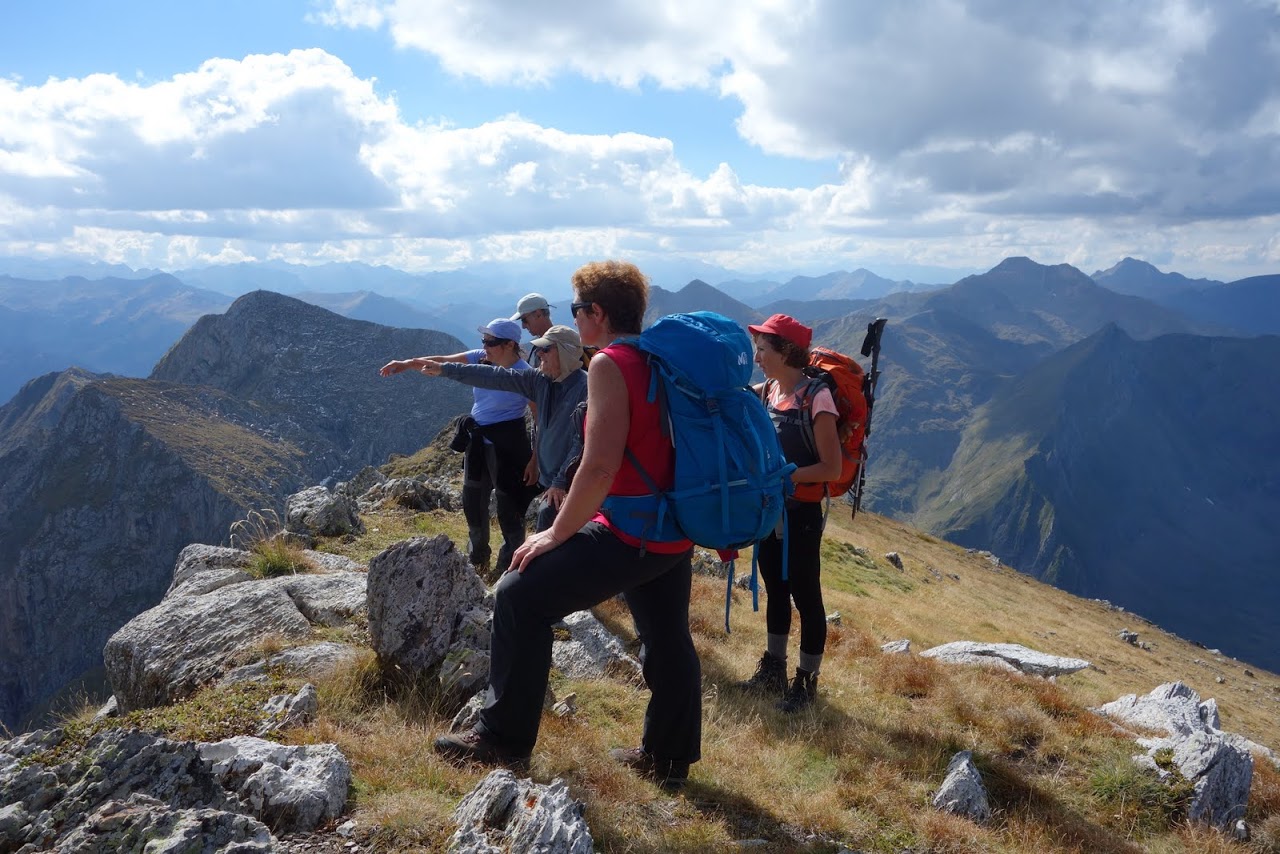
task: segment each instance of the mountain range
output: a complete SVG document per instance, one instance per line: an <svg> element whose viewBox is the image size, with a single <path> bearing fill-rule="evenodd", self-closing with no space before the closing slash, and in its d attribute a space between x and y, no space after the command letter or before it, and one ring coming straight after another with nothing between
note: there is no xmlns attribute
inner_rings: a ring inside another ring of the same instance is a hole
<svg viewBox="0 0 1280 854"><path fill-rule="evenodd" d="M868 507L976 548L988 549L1018 568L1085 595L1104 597L1158 620L1167 628L1278 670L1271 643L1277 587L1269 579L1280 544L1272 519L1280 493L1280 429L1272 399L1280 379L1275 337L1250 334L1280 331L1280 276L1225 284L1175 277L1130 258L1093 278L1072 267L1010 257L990 270L934 290L901 290L871 299L829 298L755 304L773 289L761 278L755 297L727 293L698 278L677 289L653 286L649 316L710 308L750 325L782 306L815 326L815 342L855 354L870 319L887 316L879 398L872 422ZM509 296L470 285L425 308L360 290L294 290L341 311L395 324L452 322L458 337L351 320L281 294L254 291L191 324L157 355L149 379L109 378L74 369L30 381L0 415L0 722L17 721L94 666L66 637L102 638L140 603L160 596L175 549L193 540L217 541L248 508L276 506L289 489L419 448L445 418L469 405L465 390L412 375L379 381L373 372L388 358L465 349L478 322L510 313ZM168 277L155 276L94 290L98 282L73 281L55 304L0 302L0 321L17 330L37 312L89 318L91 299L142 285L153 288L151 300L100 316L132 316L143 330L150 318L189 318L196 301L221 294ZM59 604L86 598L106 604L88 614L60 612ZM807 294L830 294L845 273L811 280ZM566 300L550 293L558 322L567 322ZM72 335L89 342L96 330L85 320ZM272 268L298 286L297 270ZM1159 291L1151 300L1121 290Z"/></svg>
<svg viewBox="0 0 1280 854"><path fill-rule="evenodd" d="M277 293L255 292L236 300L223 314L203 316L163 357L147 379L103 377L74 368L30 381L0 412L0 724L12 728L69 685L93 681L106 637L165 593L177 552L190 542L225 542L230 524L254 510L280 510L284 495L326 479L343 479L367 464L383 464L391 453L411 453L431 439L451 417L470 408L470 390L456 383L410 374L381 379L376 370L391 358L461 350L461 341L438 332L392 328L348 319Z"/></svg>

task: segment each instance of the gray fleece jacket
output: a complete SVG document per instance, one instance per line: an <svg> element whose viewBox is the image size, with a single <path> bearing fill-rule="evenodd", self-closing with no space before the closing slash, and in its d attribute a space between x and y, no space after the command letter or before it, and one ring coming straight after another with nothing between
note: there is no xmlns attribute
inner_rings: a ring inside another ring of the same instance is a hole
<svg viewBox="0 0 1280 854"><path fill-rule="evenodd" d="M471 386L518 393L533 401L537 408L537 454L540 484L547 488L568 489L567 467L581 451L582 437L572 417L573 410L587 397L587 372L577 368L561 381L553 381L535 369L511 369L490 365L454 363L442 364L442 376Z"/></svg>

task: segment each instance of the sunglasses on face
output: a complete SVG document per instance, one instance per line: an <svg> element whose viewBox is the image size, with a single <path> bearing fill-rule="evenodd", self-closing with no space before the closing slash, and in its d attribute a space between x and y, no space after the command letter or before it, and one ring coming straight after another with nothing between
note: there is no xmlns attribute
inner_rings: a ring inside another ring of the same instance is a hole
<svg viewBox="0 0 1280 854"><path fill-rule="evenodd" d="M487 338L482 340L483 348L493 348L505 343L505 339Z"/></svg>
<svg viewBox="0 0 1280 854"><path fill-rule="evenodd" d="M555 345L550 344L543 346L532 346L532 350L537 353L541 354L545 354L549 352L553 349Z"/></svg>
<svg viewBox="0 0 1280 854"><path fill-rule="evenodd" d="M594 303L589 301L584 301L582 302L575 302L571 303L571 316L576 317L579 311L583 309L587 309L594 305Z"/></svg>

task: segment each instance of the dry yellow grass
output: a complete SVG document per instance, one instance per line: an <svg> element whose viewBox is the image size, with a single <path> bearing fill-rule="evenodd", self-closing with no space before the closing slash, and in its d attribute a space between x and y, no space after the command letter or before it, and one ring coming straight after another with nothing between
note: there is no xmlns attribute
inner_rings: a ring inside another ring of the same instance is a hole
<svg viewBox="0 0 1280 854"><path fill-rule="evenodd" d="M1179 678L1218 702L1224 727L1264 744L1277 745L1277 676L1211 654L1128 615L1063 593L893 521L865 513L851 526L833 510L823 554L827 611L841 611L843 625L832 628L816 708L788 717L773 710L772 701L741 696L730 685L750 673L764 644L764 614L751 613L749 593L735 592L731 635L723 631L724 581L696 577L690 618L705 677L703 754L685 791L670 795L607 760L607 749L636 743L648 694L621 681L551 679L557 696L576 691L580 712L572 718L545 717L530 773L539 782L561 777L583 803L599 852L735 852L741 840L762 839L767 851L836 851L840 845L867 852L1071 852L1280 851L1280 772L1259 762L1248 817L1256 839L1246 847L1180 820L1176 799L1158 797L1127 760L1136 748L1087 708ZM429 684L386 686L371 652L320 684L321 718L291 739L336 742L354 764L352 815L362 827L376 828L370 844L377 851L439 851L453 831L449 814L489 769L452 766L433 755L430 741L447 730L451 714ZM1053 682L879 652L880 644L905 637L915 650L960 639L1017 642L1045 652L1091 660L1095 667ZM970 748L989 788L996 816L986 827L935 812L928 805L952 754ZM464 528L456 514L386 511L366 517L369 533L355 542L326 544L326 548L365 560L398 539L443 532L459 538ZM612 599L595 611L626 642L635 644L626 607ZM1120 628L1134 629L1154 647L1148 652L1118 639ZM889 550L903 556L902 572L882 558Z"/></svg>

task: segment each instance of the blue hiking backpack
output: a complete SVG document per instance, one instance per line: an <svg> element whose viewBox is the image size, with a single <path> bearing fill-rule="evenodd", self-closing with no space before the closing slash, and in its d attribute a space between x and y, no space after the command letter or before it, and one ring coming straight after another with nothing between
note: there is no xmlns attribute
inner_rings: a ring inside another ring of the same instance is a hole
<svg viewBox="0 0 1280 854"><path fill-rule="evenodd" d="M662 492L628 449L628 457L654 493L647 496L609 496L603 509L617 528L644 541L686 538L701 546L716 549L738 549L759 541L775 530L784 511L784 500L792 493L791 473L796 466L786 461L766 409L749 385L753 366L751 338L735 321L711 311L663 316L638 337L624 341L646 354L652 371L648 399L663 406L665 428L674 446L675 472L671 489ZM751 590L758 610L758 586L753 558ZM728 631L728 593L725 624Z"/></svg>

